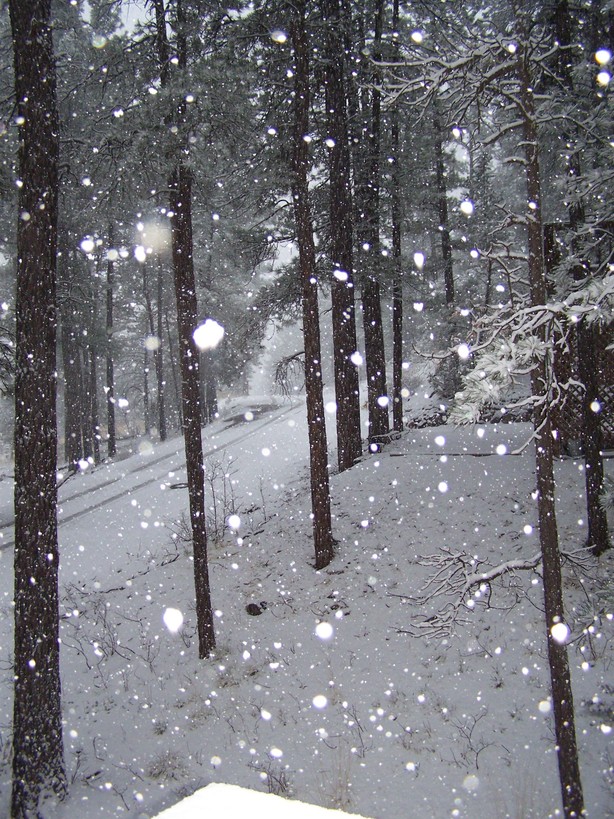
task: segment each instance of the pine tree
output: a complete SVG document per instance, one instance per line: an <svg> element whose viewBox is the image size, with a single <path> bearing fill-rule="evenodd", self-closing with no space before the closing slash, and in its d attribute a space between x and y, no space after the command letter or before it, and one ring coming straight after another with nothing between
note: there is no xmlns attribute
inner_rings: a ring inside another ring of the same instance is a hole
<svg viewBox="0 0 614 819"><path fill-rule="evenodd" d="M57 507L56 400L56 264L59 132L56 97L56 84L49 0L11 0L9 7L13 42L16 96L20 130L19 173L21 181L17 238L17 352L15 394L15 625L12 816L18 819L39 815L39 802L48 791L61 797L67 789L63 755L59 650Z"/></svg>
<svg viewBox="0 0 614 819"><path fill-rule="evenodd" d="M328 137L330 141L329 162L330 254L333 267L332 289L332 308L336 407L336 418L338 461L340 471L350 468L362 454L358 373L353 357L357 350L355 312L352 204L351 195L351 176L345 80L342 14L340 0L322 0L321 5L326 22L325 59L325 99Z"/></svg>
<svg viewBox="0 0 614 819"><path fill-rule="evenodd" d="M476 420L476 410L499 390L509 373L521 369L530 374L534 427L538 515L542 560L546 631L562 800L565 815L578 817L583 813L583 798L574 723L574 709L567 649L562 577L556 517L555 498L552 407L557 388L553 378L553 313L548 303L544 249L543 201L540 174L540 123L547 121L544 96L536 97L535 89L540 87L543 60L550 43L541 30L535 28L524 5L520 4L511 15L501 9L498 29L489 21L466 21L466 36L457 43L457 52L411 63L418 71L433 69L426 82L428 100L435 104L442 99L460 125L473 105L503 100L502 112L495 120L489 142L508 138L516 152L512 159L522 170L525 191L523 212L515 219L525 229L528 248L526 259L527 285L522 284L505 317L491 326L492 350L483 336L480 345L489 350L476 358L474 370L465 378L454 420ZM504 322L507 328L505 345L499 332ZM518 261L524 261L522 254L517 252Z"/></svg>
<svg viewBox="0 0 614 819"><path fill-rule="evenodd" d="M578 373L584 387L582 399L582 449L585 461L585 473L588 529L587 544L599 556L610 547L607 514L601 503L601 494L604 486L603 437L600 411L601 403L599 369L599 327L584 318L578 322L576 329ZM588 282L593 274L590 257L584 255L580 236L587 229L586 204L581 188L583 177L581 157L582 136L575 124L570 124L566 136L571 147L567 154L568 193L569 197L568 211L571 240L572 268L569 272L572 282L572 288ZM558 58L557 73L570 96L574 97L572 37L572 16L567 0L558 0L554 16L554 32L560 47Z"/></svg>
<svg viewBox="0 0 614 819"><path fill-rule="evenodd" d="M198 368L198 352L193 335L197 325L198 310L193 258L192 195L192 173L186 161L187 142L179 144L170 159L174 166L169 177L169 202L173 264L180 351L183 433L184 437L193 550L197 621L199 640L199 655L201 659L208 657L216 646L208 569L204 490L204 477ZM166 11L163 0L156 0L155 5L158 54L161 82L169 82L169 47L166 32ZM177 65L180 76L185 76L188 60L187 23L182 0L176 0L174 25L176 40ZM183 128L186 102L182 99L171 116L178 131Z"/></svg>
<svg viewBox="0 0 614 819"><path fill-rule="evenodd" d="M311 472L311 490L316 569L322 569L330 563L333 557L333 540L331 519L326 430L322 382L322 358L320 336L318 299L318 282L315 247L310 207L308 178L309 164L308 144L304 138L309 132L310 81L309 68L309 46L306 28L306 6L303 0L296 7L290 29L294 55L294 74L295 80L294 111L293 194L302 289L303 330L305 349L305 381Z"/></svg>
<svg viewBox="0 0 614 819"><path fill-rule="evenodd" d="M363 85L371 85L370 91L362 90L360 94L351 86L358 98L354 107L360 112L361 128L353 146L356 238L357 281L360 285L364 335L369 418L369 441L372 451L376 451L389 432L389 404L387 392L386 364L380 287L382 254L380 231L380 216L381 206L380 193L382 125L380 79L377 65L382 56L382 41L385 13L384 0L377 0L374 8L372 55L373 64L363 70Z"/></svg>

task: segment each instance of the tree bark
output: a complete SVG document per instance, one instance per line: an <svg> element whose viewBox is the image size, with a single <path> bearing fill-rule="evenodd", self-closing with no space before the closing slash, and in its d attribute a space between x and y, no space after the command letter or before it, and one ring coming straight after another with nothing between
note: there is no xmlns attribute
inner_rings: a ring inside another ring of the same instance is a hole
<svg viewBox="0 0 614 819"><path fill-rule="evenodd" d="M190 171L182 158L177 158L169 183L170 195L172 254L177 312L182 402L182 418L193 547L196 608L199 642L199 655L201 659L208 657L215 648L215 639L207 557L207 538L205 521L204 470L201 434L198 353L193 337L197 321L197 301L193 259L192 208L192 180ZM187 71L187 43L182 1L176 0L175 6L176 48L178 71ZM164 41L166 42L165 25L159 25L158 52L162 74L160 78L165 79ZM180 128L184 115L182 101L174 117ZM155 0L157 20L159 7L164 23L164 8L162 0Z"/></svg>
<svg viewBox="0 0 614 819"><path fill-rule="evenodd" d="M322 569L330 563L334 555L334 543L332 533L325 416L323 394L316 257L309 197L308 177L309 165L308 145L303 138L309 131L310 90L309 85L309 49L305 23L305 1L298 0L291 28L291 36L295 59L293 162L293 194L302 287L303 330L305 350L305 381L311 474L311 492L316 569Z"/></svg>
<svg viewBox="0 0 614 819"><path fill-rule="evenodd" d="M390 111L391 123L391 150L393 162L392 169L391 194L392 243L393 259L392 317L393 355L392 370L393 428L400 433L403 429L402 367L403 359L403 303L402 268L402 207L401 202L400 155L399 112L398 106L394 106ZM393 39L393 62L398 61L399 49L398 31L399 23L399 0L394 0L392 25Z"/></svg>
<svg viewBox="0 0 614 819"><path fill-rule="evenodd" d="M169 348L169 355L173 380L175 403L178 424L177 428L180 432L183 427L181 399L181 390L177 371L175 351L170 326L168 311L165 311L164 318Z"/></svg>
<svg viewBox="0 0 614 819"><path fill-rule="evenodd" d="M142 388L144 427L144 435L149 436L151 432L151 416L150 407L149 384L149 353L146 348L143 352Z"/></svg>
<svg viewBox="0 0 614 819"><path fill-rule="evenodd" d="M538 498L538 513L543 572L544 597L548 652L560 782L565 817L581 817L584 807L575 730L573 697L566 644L554 638L552 628L558 623L564 623L563 589L555 507L555 488L553 462L553 439L548 397L551 378L551 362L548 357L545 332L543 327L539 335L544 347L544 354L537 361L531 375L532 394L538 399L534 415L536 442L536 474ZM531 78L525 47L518 48L519 107L522 117L527 199L531 207L527 209L530 297L532 306L545 305L547 301L537 126Z"/></svg>
<svg viewBox="0 0 614 819"><path fill-rule="evenodd" d="M590 325L583 318L576 327L578 366L578 374L584 386L582 406L582 452L585 462L585 478L588 530L587 544L596 555L602 555L610 546L607 514L600 502L604 479L603 450L603 435L600 411L600 394L598 350L598 330ZM573 92L571 41L571 19L567 0L560 0L557 5L555 15L556 36L561 48L558 72L569 91ZM585 224L585 209L583 200L574 197L568 208L570 227L572 234ZM568 174L571 179L580 179L582 171L579 152L576 148L568 153ZM572 274L575 280L580 282L590 276L590 262L575 264ZM572 252L580 251L572 238Z"/></svg>
<svg viewBox="0 0 614 819"><path fill-rule="evenodd" d="M99 464L101 460L100 445L100 429L98 409L98 393L97 388L98 384L97 367L97 351L95 345L90 344L89 350L90 354L90 387L89 387L91 407L90 413L91 421L92 443L94 464Z"/></svg>
<svg viewBox="0 0 614 819"><path fill-rule="evenodd" d="M592 327L583 319L577 327L578 373L584 387L582 406L583 414L582 443L582 453L584 457L588 528L587 545L598 556L610 548L610 537L606 511L600 503L604 483L603 436L600 412L602 404L600 394L598 349L598 330Z"/></svg>
<svg viewBox="0 0 614 819"><path fill-rule="evenodd" d="M89 399L90 430L92 445L92 456L95 464L99 464L101 460L100 439L101 441L98 405L98 350L97 346L98 322L99 276L100 258L97 256L93 273L92 292L92 303L91 320L88 332L89 374L89 383L88 387Z"/></svg>
<svg viewBox="0 0 614 819"><path fill-rule="evenodd" d="M90 363L91 359L90 352L90 344L86 335L83 345L77 347L77 358L78 364L81 374L81 394L80 398L81 418L81 430L83 453L83 459L93 459L93 436L91 382Z"/></svg>
<svg viewBox="0 0 614 819"><path fill-rule="evenodd" d="M157 331L158 346L155 352L155 364L157 380L158 404L158 424L160 441L163 442L167 439L167 431L165 401L165 388L163 346L163 265L160 257L158 257L157 280L157 296L156 303L157 323L156 327Z"/></svg>
<svg viewBox="0 0 614 819"><path fill-rule="evenodd" d="M322 9L327 22L325 49L326 57L325 95L328 133L332 142L329 150L330 200L330 230L331 258L333 266L332 291L332 307L335 389L337 407L336 422L339 471L350 468L362 454L358 371L351 358L357 350L352 243L353 232L350 178L350 161L347 120L347 106L344 78L342 25L339 0L322 0Z"/></svg>
<svg viewBox="0 0 614 819"><path fill-rule="evenodd" d="M436 103L434 107L433 121L435 137L436 179L439 222L444 279L446 305L452 310L455 300L455 295L451 238L450 237L444 153L443 149L444 138L440 115Z"/></svg>
<svg viewBox="0 0 614 819"><path fill-rule="evenodd" d="M56 268L59 132L51 25L50 0L9 0L15 71L15 88L20 124L19 168L20 179L17 254L15 418L15 606L12 816L18 819L39 815L38 806L46 790L63 796L67 788L63 753L59 643L57 509L56 356Z"/></svg>
<svg viewBox="0 0 614 819"><path fill-rule="evenodd" d="M106 395L107 417L107 454L109 458L115 457L117 451L116 436L115 399L114 363L112 346L113 334L114 280L114 261L107 256L106 287ZM113 239L113 229L112 224L109 228L109 250L112 249Z"/></svg>
<svg viewBox="0 0 614 819"><path fill-rule="evenodd" d="M197 303L192 251L191 194L191 179L189 171L180 160L170 181L170 208L173 214L171 219L173 263L179 334L183 429L194 556L194 570L200 659L209 656L215 647L215 639L211 601L207 555L207 538L205 522L204 483L204 469L201 434L198 365L198 352L193 337L197 319Z"/></svg>
<svg viewBox="0 0 614 819"><path fill-rule="evenodd" d="M166 426L164 414L164 382L162 366L161 306L162 298L162 286L161 267L158 265L156 290L157 312L157 321L154 314L147 274L147 265L145 261L142 272L143 282L143 291L148 322L149 337L154 340L153 353L154 366L156 377L157 401L158 433L161 441L166 440ZM145 373L147 379L148 368Z"/></svg>
<svg viewBox="0 0 614 819"><path fill-rule="evenodd" d="M362 173L360 167L355 171L355 175L358 251L358 275L361 288L369 417L369 445L375 452L389 431L389 414L380 286L377 269L381 259L379 212L380 203L381 94L378 88L379 78L375 69L370 71L369 80L373 86L370 93L370 109L365 114L367 139L355 147L355 161L359 166L364 163L366 172ZM373 58L375 62L381 60L381 46L384 12L384 0L377 0L375 11ZM365 103L368 107L369 96L365 91Z"/></svg>
<svg viewBox="0 0 614 819"><path fill-rule="evenodd" d="M215 420L218 411L217 392L217 385L215 367L215 351L201 351L201 371L202 409L202 417L204 423L209 423Z"/></svg>
<svg viewBox="0 0 614 819"><path fill-rule="evenodd" d="M64 384L64 454L70 471L76 471L78 462L83 458L82 412L81 410L83 389L81 366L81 354L76 336L71 308L70 296L67 296L59 306L61 347Z"/></svg>
<svg viewBox="0 0 614 819"><path fill-rule="evenodd" d="M436 180L440 236L443 267L446 308L447 316L447 347L452 349L454 341L455 287L454 283L452 245L450 236L444 149L444 135L439 110L435 101L433 112L433 121L435 140ZM450 400L460 388L459 360L457 355L452 353L442 362L441 380L443 397Z"/></svg>

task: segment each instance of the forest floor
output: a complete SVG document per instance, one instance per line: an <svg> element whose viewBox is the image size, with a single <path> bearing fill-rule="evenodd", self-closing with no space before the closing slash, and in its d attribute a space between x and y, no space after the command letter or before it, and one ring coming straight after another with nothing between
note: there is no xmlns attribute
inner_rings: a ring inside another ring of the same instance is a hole
<svg viewBox="0 0 614 819"><path fill-rule="evenodd" d="M60 491L62 681L67 769L71 784L69 800L46 808L45 819L152 816L210 782L228 783L380 819L544 817L561 816L539 570L516 571L459 595L452 585L506 562L531 559L539 550L534 492L534 464L530 425L519 423L413 429L344 473L331 478L336 558L326 570L314 572L304 404L249 400L226 407L225 418L204 429L210 532L211 583L218 645L214 658L198 660L191 556L186 534L187 499L182 441L134 442L134 453L66 480ZM586 534L582 461L569 458L557 461L557 513L565 564L566 601L580 758L588 817L614 816L613 554L596 560L582 550ZM0 486L0 814L9 815L12 618L11 480L8 469Z"/></svg>

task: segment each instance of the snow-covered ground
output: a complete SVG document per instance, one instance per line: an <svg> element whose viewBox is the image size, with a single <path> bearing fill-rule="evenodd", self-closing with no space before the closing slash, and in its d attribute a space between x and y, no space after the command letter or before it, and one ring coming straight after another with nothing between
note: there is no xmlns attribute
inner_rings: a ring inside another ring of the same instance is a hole
<svg viewBox="0 0 614 819"><path fill-rule="evenodd" d="M442 564L427 566L422 558L466 561L466 572L533 555L538 551L532 449L514 454L531 435L527 424L413 430L331 482L337 557L325 571L314 572L304 404L300 401L258 409L269 402L252 400L226 409L226 419L204 429L208 501L214 533L209 546L218 646L214 659L198 661L194 617L192 563L183 535L187 498L181 441L135 443L132 454L67 480L61 488L62 661L66 757L71 786L71 798L45 815L57 819L154 815L211 782L228 783L380 819L436 817L544 817L561 815L549 689L539 574L525 571L471 592L458 609L459 623L453 634L409 635L419 621L429 630L454 596L419 604L412 599ZM565 566L577 724L587 810L596 819L612 815L613 772L612 592L604 593L612 556ZM0 482L0 817L9 813L12 627L12 486L8 472ZM580 549L585 534L581 462L566 460L557 463L561 544L568 553ZM240 518L237 530L225 525L230 513ZM257 616L246 612L249 603L257 604Z"/></svg>
<svg viewBox="0 0 614 819"><path fill-rule="evenodd" d="M158 814L159 819L194 819L205 816L219 816L224 815L239 816L245 813L252 819L342 819L361 818L356 814L350 814L334 809L323 808L294 799L290 800L272 793L263 793L233 785L221 783L212 783Z"/></svg>

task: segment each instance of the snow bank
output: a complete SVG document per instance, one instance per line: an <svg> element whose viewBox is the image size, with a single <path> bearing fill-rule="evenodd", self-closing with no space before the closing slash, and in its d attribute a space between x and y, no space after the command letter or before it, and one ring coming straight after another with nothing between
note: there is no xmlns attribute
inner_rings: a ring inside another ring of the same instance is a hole
<svg viewBox="0 0 614 819"><path fill-rule="evenodd" d="M332 819L332 817L360 817L356 814L349 814L339 810L332 810L266 793L259 792L228 784L214 783L197 791L192 795L159 814L157 819L199 819L203 816L246 815L253 819Z"/></svg>

